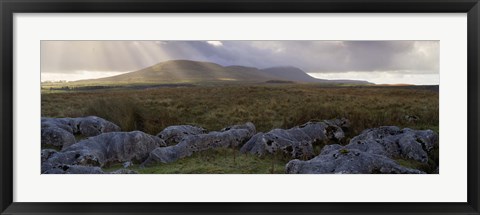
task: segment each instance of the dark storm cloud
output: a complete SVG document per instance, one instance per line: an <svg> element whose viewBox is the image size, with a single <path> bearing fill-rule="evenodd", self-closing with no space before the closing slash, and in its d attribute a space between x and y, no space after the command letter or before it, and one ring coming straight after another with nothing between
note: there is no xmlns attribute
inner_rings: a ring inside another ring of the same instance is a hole
<svg viewBox="0 0 480 215"><path fill-rule="evenodd" d="M131 71L140 69L163 61L175 59L185 59L214 62L223 65L241 65L262 68L277 66L295 66L311 73L319 73L326 72L331 73L353 71L365 72L372 71L385 71L418 74L438 74L439 58L439 41L433 41L218 41L214 42L200 41L43 41L42 46L42 72L51 73L72 73L76 71Z"/></svg>

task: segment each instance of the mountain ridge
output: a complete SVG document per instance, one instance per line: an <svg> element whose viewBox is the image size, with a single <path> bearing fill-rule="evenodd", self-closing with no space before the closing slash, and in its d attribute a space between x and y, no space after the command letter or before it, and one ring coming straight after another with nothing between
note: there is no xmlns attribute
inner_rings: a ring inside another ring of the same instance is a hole
<svg viewBox="0 0 480 215"><path fill-rule="evenodd" d="M274 80L283 81L289 81L305 83L334 83L357 84L372 84L366 81L350 80L334 80L318 79L309 75L299 68L291 66L284 66L272 67L261 69L239 65L223 66L216 63L203 61L183 60L171 60L158 63L154 65L135 71L119 75L95 79L74 81L78 83L87 82L109 82L150 83L154 82L163 83L201 82L224 81L260 82L265 82Z"/></svg>

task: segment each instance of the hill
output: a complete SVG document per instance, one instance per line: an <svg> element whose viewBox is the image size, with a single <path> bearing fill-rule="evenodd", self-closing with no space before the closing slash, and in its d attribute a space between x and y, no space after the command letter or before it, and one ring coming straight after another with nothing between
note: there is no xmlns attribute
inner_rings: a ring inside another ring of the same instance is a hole
<svg viewBox="0 0 480 215"><path fill-rule="evenodd" d="M290 67L273 67L260 70L262 73L270 75L287 80L299 82L313 82L322 81L324 80L314 78L306 73L302 70L298 68L288 66Z"/></svg>
<svg viewBox="0 0 480 215"><path fill-rule="evenodd" d="M287 80L298 82L315 83L326 83L347 84L370 84L372 83L366 81L352 80L336 80L318 79L311 76L306 73L302 70L298 68L289 66L285 66L287 67L273 67L260 70L262 72L269 75L275 76L282 79Z"/></svg>
<svg viewBox="0 0 480 215"><path fill-rule="evenodd" d="M369 84L365 81L343 80L345 81L317 79L310 76L299 68L293 67L275 67L263 69L241 66L223 66L215 63L186 60L172 60L159 63L140 70L120 75L110 77L95 79L77 81L74 83L106 83L110 82L119 83L174 83L197 82L231 81L250 82L265 82L273 80L280 81L307 83L340 83Z"/></svg>
<svg viewBox="0 0 480 215"><path fill-rule="evenodd" d="M276 78L267 74L260 73L257 68L238 66L225 67L215 63L184 60L173 60L164 62L136 71L120 75L110 77L95 79L80 81L81 82L119 82L140 83L153 82L166 83L189 82L224 81L265 81Z"/></svg>

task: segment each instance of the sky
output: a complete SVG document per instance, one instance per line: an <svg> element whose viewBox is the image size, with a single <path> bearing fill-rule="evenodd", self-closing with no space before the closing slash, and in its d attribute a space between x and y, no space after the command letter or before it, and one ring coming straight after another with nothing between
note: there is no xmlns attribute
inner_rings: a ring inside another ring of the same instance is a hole
<svg viewBox="0 0 480 215"><path fill-rule="evenodd" d="M325 79L345 79L364 80L378 84L439 84L439 41L41 41L41 73L42 81L53 81L64 80L69 81L105 77L121 74L138 70L164 61L182 59L213 62L224 66L237 65L256 67L260 69L278 66L293 66L301 69L314 77Z"/></svg>

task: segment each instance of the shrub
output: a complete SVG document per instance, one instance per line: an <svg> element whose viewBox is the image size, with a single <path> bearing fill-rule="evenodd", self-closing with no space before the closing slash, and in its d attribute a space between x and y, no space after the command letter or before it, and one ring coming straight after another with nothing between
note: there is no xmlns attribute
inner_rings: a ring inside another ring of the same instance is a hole
<svg viewBox="0 0 480 215"><path fill-rule="evenodd" d="M103 118L116 124L121 127L123 131L129 131L138 130L143 131L145 128L145 111L141 105L132 98L127 97L125 98L114 97L110 98L105 98L95 99L87 103L85 113L85 115L94 115Z"/></svg>

